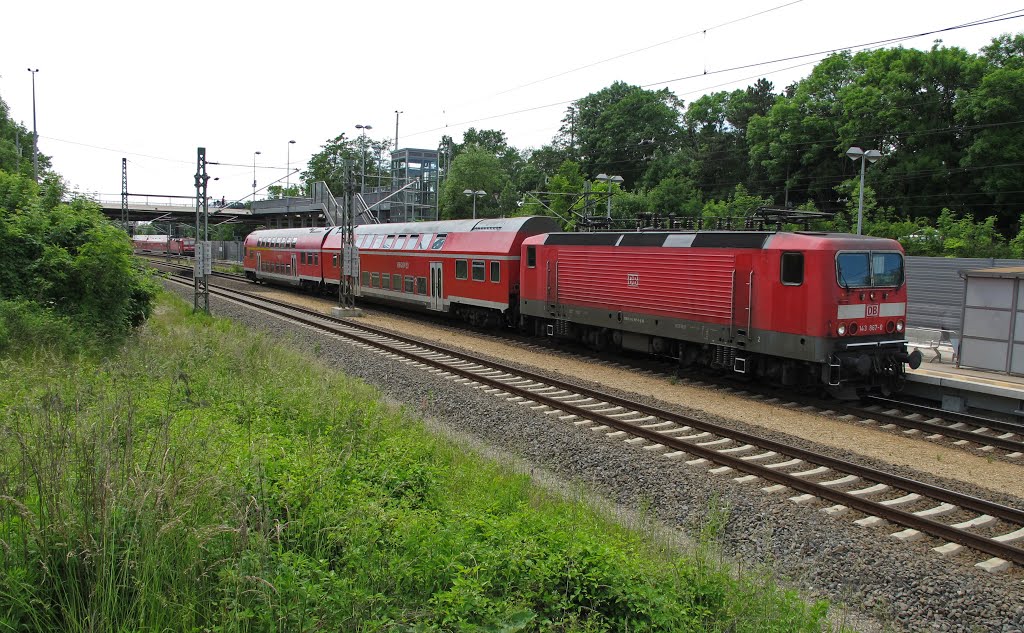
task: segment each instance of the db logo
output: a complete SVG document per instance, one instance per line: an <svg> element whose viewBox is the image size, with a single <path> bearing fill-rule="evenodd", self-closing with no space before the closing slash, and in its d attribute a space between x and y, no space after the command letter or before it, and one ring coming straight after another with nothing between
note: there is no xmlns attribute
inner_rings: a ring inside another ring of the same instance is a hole
<svg viewBox="0 0 1024 633"><path fill-rule="evenodd" d="M627 274L627 287L639 287L639 274Z"/></svg>
<svg viewBox="0 0 1024 633"><path fill-rule="evenodd" d="M866 305L866 317L879 317L879 305L875 304L876 305Z"/></svg>

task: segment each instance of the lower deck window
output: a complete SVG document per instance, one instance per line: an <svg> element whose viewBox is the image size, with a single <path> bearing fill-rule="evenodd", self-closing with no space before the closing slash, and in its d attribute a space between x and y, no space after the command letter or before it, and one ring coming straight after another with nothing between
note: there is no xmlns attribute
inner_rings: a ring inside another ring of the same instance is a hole
<svg viewBox="0 0 1024 633"><path fill-rule="evenodd" d="M388 273L384 273L382 276L382 288L386 289L390 289L391 281L391 275Z"/></svg>
<svg viewBox="0 0 1024 633"><path fill-rule="evenodd" d="M486 272L485 261L475 260L472 263L472 279L475 281L485 281Z"/></svg>
<svg viewBox="0 0 1024 633"><path fill-rule="evenodd" d="M405 292L410 293L414 293L414 288L415 278L412 276L406 276L404 280L405 282Z"/></svg>
<svg viewBox="0 0 1024 633"><path fill-rule="evenodd" d="M370 286L370 274L367 270L361 273L361 286Z"/></svg>
<svg viewBox="0 0 1024 633"><path fill-rule="evenodd" d="M417 284L416 293L424 295L427 294L427 290L426 277L417 277L416 280Z"/></svg>
<svg viewBox="0 0 1024 633"><path fill-rule="evenodd" d="M492 261L490 264L490 281L496 283L500 281L500 262Z"/></svg>

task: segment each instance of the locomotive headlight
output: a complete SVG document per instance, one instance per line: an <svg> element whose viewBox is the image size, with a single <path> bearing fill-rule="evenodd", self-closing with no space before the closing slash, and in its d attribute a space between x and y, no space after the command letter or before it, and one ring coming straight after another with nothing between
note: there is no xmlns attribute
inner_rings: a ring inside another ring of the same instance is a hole
<svg viewBox="0 0 1024 633"><path fill-rule="evenodd" d="M873 292L872 291L869 295L870 300L873 301L875 300L875 293Z"/></svg>
<svg viewBox="0 0 1024 633"><path fill-rule="evenodd" d="M847 328L845 324L840 324L837 329L837 332L839 336L843 336L846 334Z"/></svg>
<svg viewBox="0 0 1024 633"><path fill-rule="evenodd" d="M904 323L902 320L898 320L896 324L896 329L899 333L904 331Z"/></svg>

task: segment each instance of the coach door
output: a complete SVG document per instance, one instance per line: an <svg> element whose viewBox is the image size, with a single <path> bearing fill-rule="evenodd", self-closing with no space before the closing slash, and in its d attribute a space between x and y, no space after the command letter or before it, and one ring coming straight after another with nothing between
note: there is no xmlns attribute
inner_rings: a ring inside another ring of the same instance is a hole
<svg viewBox="0 0 1024 633"><path fill-rule="evenodd" d="M297 255L292 253L291 257L291 261L290 272L292 277L297 277L298 273L296 264L297 262Z"/></svg>
<svg viewBox="0 0 1024 633"><path fill-rule="evenodd" d="M262 273L261 256L261 252L257 252L256 255L256 269L257 273Z"/></svg>
<svg viewBox="0 0 1024 633"><path fill-rule="evenodd" d="M443 311L442 262L430 262L430 301L429 306L431 310Z"/></svg>

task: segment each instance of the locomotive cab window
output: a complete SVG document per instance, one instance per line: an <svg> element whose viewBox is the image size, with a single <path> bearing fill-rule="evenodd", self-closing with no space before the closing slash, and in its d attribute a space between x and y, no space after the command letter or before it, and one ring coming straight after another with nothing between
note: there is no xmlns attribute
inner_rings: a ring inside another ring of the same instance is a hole
<svg viewBox="0 0 1024 633"><path fill-rule="evenodd" d="M527 246L527 268L536 268L536 246Z"/></svg>
<svg viewBox="0 0 1024 633"><path fill-rule="evenodd" d="M500 262L496 261L492 261L490 264L490 281L496 283L500 281Z"/></svg>
<svg viewBox="0 0 1024 633"><path fill-rule="evenodd" d="M898 252L841 252L836 255L836 273L837 283L844 288L883 287L899 287L904 281L904 262L902 254Z"/></svg>
<svg viewBox="0 0 1024 633"><path fill-rule="evenodd" d="M468 264L467 260L456 260L455 265L455 278L459 280L466 280L468 277Z"/></svg>
<svg viewBox="0 0 1024 633"><path fill-rule="evenodd" d="M782 253L781 260L781 280L784 285L802 285L804 277L804 257L803 253L795 252Z"/></svg>

